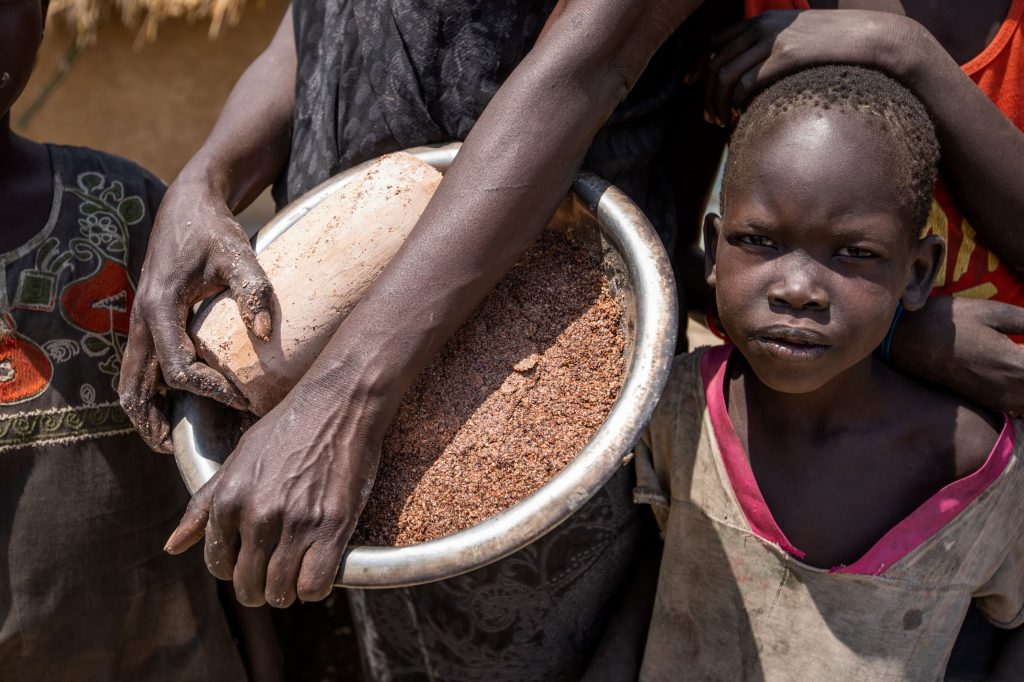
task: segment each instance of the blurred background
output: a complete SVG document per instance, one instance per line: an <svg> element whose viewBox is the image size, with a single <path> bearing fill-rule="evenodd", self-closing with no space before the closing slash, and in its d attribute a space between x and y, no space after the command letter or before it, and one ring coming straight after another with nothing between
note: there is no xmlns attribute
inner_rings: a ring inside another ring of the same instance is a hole
<svg viewBox="0 0 1024 682"><path fill-rule="evenodd" d="M52 0L45 37L31 82L13 109L12 122L16 132L38 141L89 146L132 159L170 183L209 133L235 81L269 42L286 9L288 0L262 0L246 4L245 0ZM239 218L249 230L259 227L273 215L273 204L267 192Z"/></svg>

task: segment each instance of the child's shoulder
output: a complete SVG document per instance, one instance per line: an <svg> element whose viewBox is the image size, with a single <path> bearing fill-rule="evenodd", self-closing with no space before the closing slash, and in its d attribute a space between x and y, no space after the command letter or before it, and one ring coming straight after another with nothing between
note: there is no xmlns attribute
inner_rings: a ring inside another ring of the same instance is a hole
<svg viewBox="0 0 1024 682"><path fill-rule="evenodd" d="M1003 413L995 412L976 404L964 397L899 374L901 383L899 390L903 395L898 404L905 405L908 426L930 434L936 441L936 450L952 450L956 477L960 478L977 470L982 466L1003 434L1004 427L1012 432L1015 426Z"/></svg>
<svg viewBox="0 0 1024 682"><path fill-rule="evenodd" d="M52 144L46 144L50 151L55 170L68 182L76 181L85 174L100 174L112 182L119 182L136 186L144 186L152 193L162 194L165 184L151 172L131 160L109 153L86 147Z"/></svg>
<svg viewBox="0 0 1024 682"><path fill-rule="evenodd" d="M671 393L689 392L696 388L701 390L703 386L702 372L707 363L706 354L716 352L715 347L700 347L691 351L679 354L673 360L666 386L663 395Z"/></svg>
<svg viewBox="0 0 1024 682"><path fill-rule="evenodd" d="M986 462L995 445L1003 436L1004 426L1013 436L1015 431L1015 423L1005 415L995 413L968 402L962 402L957 406L954 436L954 446L957 476L963 477L981 468Z"/></svg>

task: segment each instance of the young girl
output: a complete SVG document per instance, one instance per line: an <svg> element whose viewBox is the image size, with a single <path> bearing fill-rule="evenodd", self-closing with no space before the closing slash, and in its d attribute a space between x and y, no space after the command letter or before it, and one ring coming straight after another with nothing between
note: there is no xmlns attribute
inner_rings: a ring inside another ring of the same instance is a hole
<svg viewBox="0 0 1024 682"><path fill-rule="evenodd" d="M12 133L9 110L29 80L41 38L47 3L38 0L0 1L0 501L0 680L245 680L246 674L211 579L197 554L176 559L161 552L164 539L188 499L172 459L149 451L121 409L116 391L131 308L153 217L165 188L153 175L123 159L85 148L38 144Z"/></svg>
<svg viewBox="0 0 1024 682"><path fill-rule="evenodd" d="M759 96L738 123L723 183L723 217L709 216L705 224L708 283L714 288L722 323L734 344L681 356L637 455L638 501L652 504L666 541L641 675L648 679L707 679L940 678L972 596L993 623L1009 629L1024 620L1024 484L1017 423L894 372L872 352L890 343L889 333L900 312L923 306L945 253L939 237L917 238L929 214L938 153L934 128L922 105L904 87L876 72L853 67L818 67L784 79Z"/></svg>

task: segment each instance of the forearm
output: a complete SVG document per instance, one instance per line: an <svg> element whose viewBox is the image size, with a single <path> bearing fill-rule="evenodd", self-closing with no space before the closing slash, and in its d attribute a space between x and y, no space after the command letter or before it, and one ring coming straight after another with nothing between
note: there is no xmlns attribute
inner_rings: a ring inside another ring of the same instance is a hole
<svg viewBox="0 0 1024 682"><path fill-rule="evenodd" d="M901 40L904 46L893 65L894 75L921 98L934 118L941 147L941 171L953 197L984 241L1010 268L1024 273L1024 132L1017 128L961 69L936 40L922 28L913 33L913 39Z"/></svg>
<svg viewBox="0 0 1024 682"><path fill-rule="evenodd" d="M245 71L234 87L210 135L179 176L182 182L196 181L208 185L223 196L230 209L236 213L244 208L279 176L287 162L290 148L290 134L295 98L296 58L291 6L289 6L269 46Z"/></svg>
<svg viewBox="0 0 1024 682"><path fill-rule="evenodd" d="M675 15L651 11L653 3L611 1L581 5L569 3L501 88L484 112L406 243L340 328L296 390L322 396L354 391L347 399L379 402L384 427L406 387L430 358L537 237L569 187L594 134L625 95L659 45L697 2L670 4ZM608 26L619 27L610 40Z"/></svg>

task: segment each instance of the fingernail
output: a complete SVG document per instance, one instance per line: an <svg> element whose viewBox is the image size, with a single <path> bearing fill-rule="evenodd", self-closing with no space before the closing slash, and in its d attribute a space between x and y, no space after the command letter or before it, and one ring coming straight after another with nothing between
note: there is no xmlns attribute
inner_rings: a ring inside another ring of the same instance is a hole
<svg viewBox="0 0 1024 682"><path fill-rule="evenodd" d="M253 331L255 335L264 341L268 341L270 336L271 326L271 317L269 311L263 310L256 314L253 324Z"/></svg>
<svg viewBox="0 0 1024 682"><path fill-rule="evenodd" d="M171 553L172 549L174 548L175 542L180 531L180 528L176 528L166 542L164 546L164 551L167 553Z"/></svg>
<svg viewBox="0 0 1024 682"><path fill-rule="evenodd" d="M703 117L705 122L709 123L713 123L713 120L709 112L705 110L703 113Z"/></svg>

